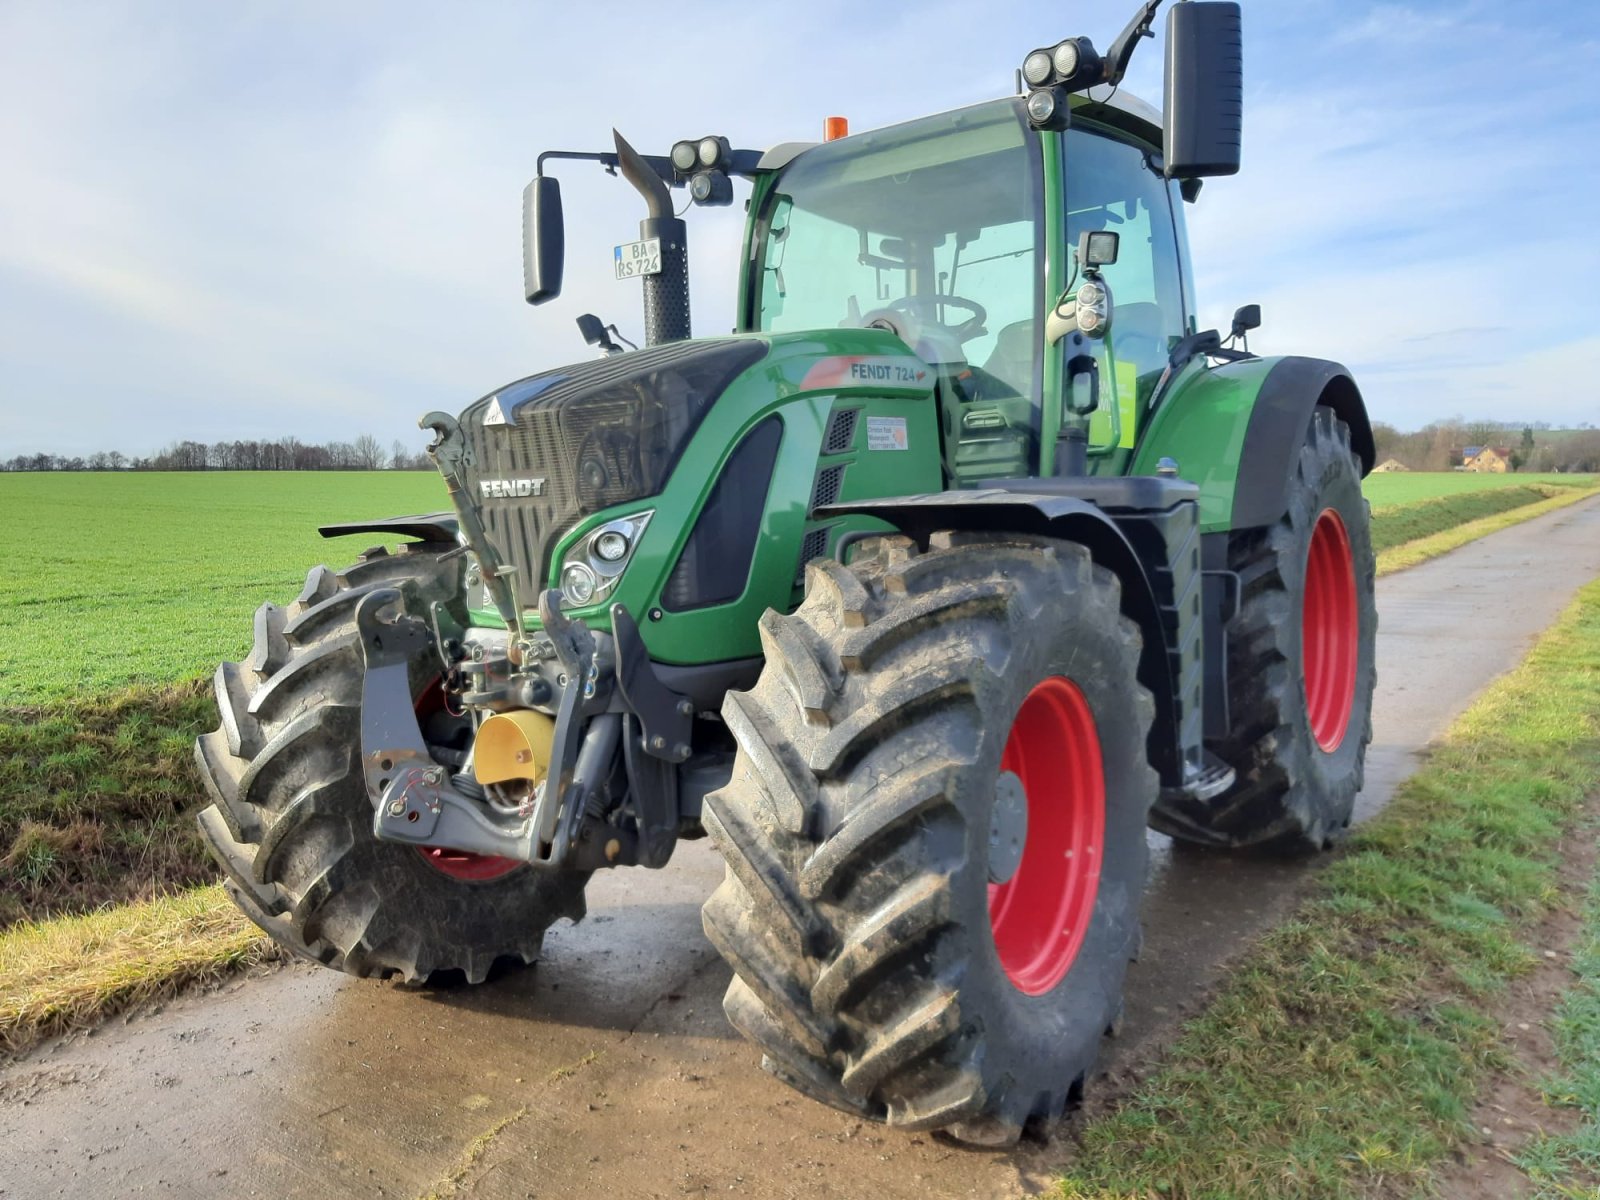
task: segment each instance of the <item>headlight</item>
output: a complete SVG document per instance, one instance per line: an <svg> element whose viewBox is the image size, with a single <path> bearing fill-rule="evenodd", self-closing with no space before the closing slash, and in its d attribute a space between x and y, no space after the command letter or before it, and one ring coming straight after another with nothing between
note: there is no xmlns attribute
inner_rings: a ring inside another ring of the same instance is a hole
<svg viewBox="0 0 1600 1200"><path fill-rule="evenodd" d="M562 592L565 599L573 606L582 606L591 603L595 598L599 589L599 584L595 574L590 568L582 563L569 563L562 572Z"/></svg>
<svg viewBox="0 0 1600 1200"><path fill-rule="evenodd" d="M1094 280L1086 280L1080 287L1076 296L1077 327L1087 337L1099 337L1105 335L1109 314L1108 294L1105 287Z"/></svg>
<svg viewBox="0 0 1600 1200"><path fill-rule="evenodd" d="M1068 40L1059 44L1055 49L1052 56L1053 67L1058 76L1065 81L1077 73L1080 60L1079 48L1076 40Z"/></svg>
<svg viewBox="0 0 1600 1200"><path fill-rule="evenodd" d="M1052 56L1050 52L1042 49L1033 51L1025 58L1022 69L1024 81L1031 86L1037 87L1049 81L1052 70Z"/></svg>
<svg viewBox="0 0 1600 1200"><path fill-rule="evenodd" d="M568 549L564 557L560 577L562 593L567 606L580 607L602 600L613 590L636 549L654 512L651 510L609 521L580 538Z"/></svg>
<svg viewBox="0 0 1600 1200"><path fill-rule="evenodd" d="M593 546L596 556L603 561L609 563L620 562L626 558L630 545L626 535L618 531L607 529L596 535L593 540Z"/></svg>
<svg viewBox="0 0 1600 1200"><path fill-rule="evenodd" d="M1032 92L1027 98L1026 106L1030 119L1037 125L1043 126L1049 123L1056 112L1057 102L1056 94L1051 90L1047 89Z"/></svg>
<svg viewBox="0 0 1600 1200"><path fill-rule="evenodd" d="M675 144L672 148L670 157L674 167L679 171L686 174L694 168L697 157L697 145L691 141L683 141Z"/></svg>
<svg viewBox="0 0 1600 1200"><path fill-rule="evenodd" d="M699 161L702 166L708 168L716 166L721 158L722 148L720 141L714 137L706 137L699 143L698 152Z"/></svg>

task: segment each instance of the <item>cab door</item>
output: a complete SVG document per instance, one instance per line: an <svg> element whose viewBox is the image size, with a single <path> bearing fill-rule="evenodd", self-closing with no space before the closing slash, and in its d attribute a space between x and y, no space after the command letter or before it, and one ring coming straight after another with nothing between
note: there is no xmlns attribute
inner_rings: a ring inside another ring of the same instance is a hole
<svg viewBox="0 0 1600 1200"><path fill-rule="evenodd" d="M1154 390L1173 346L1190 328L1174 209L1176 189L1151 165L1155 152L1119 132L1081 120L1066 132L1065 245L1072 256L1084 231L1107 230L1119 234L1119 259L1101 270L1114 301L1109 336L1094 344L1100 367L1100 406L1091 419L1088 444L1093 473L1118 475L1125 470Z"/></svg>

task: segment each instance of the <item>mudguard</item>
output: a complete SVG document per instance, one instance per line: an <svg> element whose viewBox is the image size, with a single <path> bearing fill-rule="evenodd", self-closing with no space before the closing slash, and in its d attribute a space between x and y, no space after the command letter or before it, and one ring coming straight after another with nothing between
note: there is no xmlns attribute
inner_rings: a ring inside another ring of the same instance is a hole
<svg viewBox="0 0 1600 1200"><path fill-rule="evenodd" d="M438 513L404 516L368 521L331 524L318 527L322 537L330 538L360 533L372 533L412 537L424 542L457 542L458 520L453 512Z"/></svg>
<svg viewBox="0 0 1600 1200"><path fill-rule="evenodd" d="M1375 446L1364 402L1348 370L1338 363L1305 357L1252 358L1209 367L1200 359L1185 370L1158 409L1140 441L1129 474L1155 474L1162 457L1177 461L1179 476L1200 486L1200 527L1204 534L1271 524L1286 511L1288 481L1315 407L1326 404L1348 427L1365 476L1375 463Z"/></svg>
<svg viewBox="0 0 1600 1200"><path fill-rule="evenodd" d="M1157 592L1138 553L1112 519L1094 503L1069 495L1027 494L993 487L838 503L816 510L819 517L863 515L883 520L925 547L931 534L941 530L999 532L1061 538L1086 546L1095 562L1114 572L1122 582L1122 610L1144 633L1138 678L1155 699L1156 713L1149 739L1150 758L1165 787L1180 787L1185 779L1186 740L1198 752L1199 724L1183 720L1182 687L1163 627ZM1197 637L1188 657L1198 660L1201 652ZM1022 488L1028 481L1011 481L1013 487ZM1184 725L1194 725L1187 738Z"/></svg>

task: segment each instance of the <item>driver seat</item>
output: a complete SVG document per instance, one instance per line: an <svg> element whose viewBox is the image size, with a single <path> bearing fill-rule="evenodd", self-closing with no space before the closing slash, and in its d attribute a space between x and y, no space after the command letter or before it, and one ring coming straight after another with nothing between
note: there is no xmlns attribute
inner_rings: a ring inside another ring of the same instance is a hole
<svg viewBox="0 0 1600 1200"><path fill-rule="evenodd" d="M983 371L1001 381L1019 395L1024 394L1033 372L1034 352L1034 323L1032 319L1025 319L1003 327L997 336L995 347L982 366Z"/></svg>

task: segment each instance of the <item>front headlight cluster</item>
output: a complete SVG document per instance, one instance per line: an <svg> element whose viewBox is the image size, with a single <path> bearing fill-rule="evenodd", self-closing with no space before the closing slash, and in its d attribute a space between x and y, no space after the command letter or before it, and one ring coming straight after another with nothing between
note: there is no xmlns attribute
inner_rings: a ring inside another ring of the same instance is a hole
<svg viewBox="0 0 1600 1200"><path fill-rule="evenodd" d="M652 510L606 522L578 541L566 552L560 574L560 585L565 605L572 607L583 607L603 599L615 586L653 515Z"/></svg>

